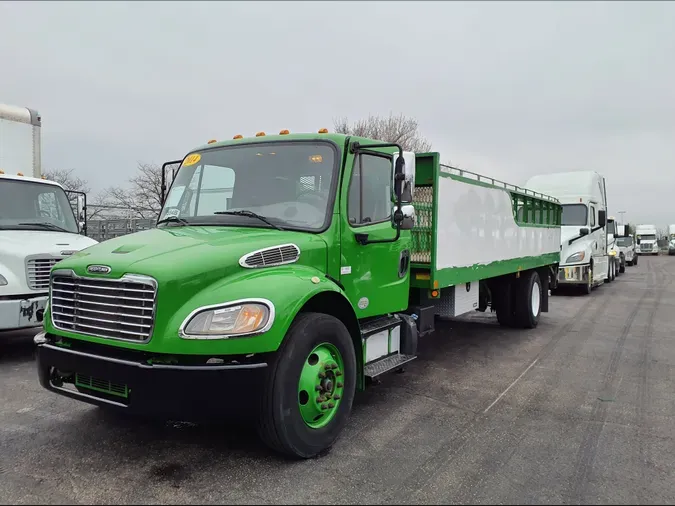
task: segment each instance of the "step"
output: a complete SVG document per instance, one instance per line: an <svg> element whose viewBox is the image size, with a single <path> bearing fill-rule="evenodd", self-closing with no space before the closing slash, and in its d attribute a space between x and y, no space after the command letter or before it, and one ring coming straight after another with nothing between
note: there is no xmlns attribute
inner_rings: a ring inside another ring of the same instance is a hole
<svg viewBox="0 0 675 506"><path fill-rule="evenodd" d="M417 358L417 356L413 355L395 354L382 358L365 365L365 377L374 378L392 370L398 368L407 363L408 363Z"/></svg>
<svg viewBox="0 0 675 506"><path fill-rule="evenodd" d="M377 318L361 324L361 334L364 339L383 330L387 330L401 324L401 319L395 315L391 315Z"/></svg>

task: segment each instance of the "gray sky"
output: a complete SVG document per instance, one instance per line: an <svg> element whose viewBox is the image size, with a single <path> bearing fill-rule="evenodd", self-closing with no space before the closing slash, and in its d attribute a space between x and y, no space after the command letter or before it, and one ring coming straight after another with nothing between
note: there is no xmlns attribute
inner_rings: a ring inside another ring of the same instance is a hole
<svg viewBox="0 0 675 506"><path fill-rule="evenodd" d="M37 108L43 116L43 168L72 168L96 190L112 184L120 184L133 175L137 161L158 163L179 157L206 140L288 129L295 132L332 128L332 118L345 115L352 120L372 114L400 113L418 118L421 130L446 161L517 184L536 173L593 168L607 177L610 214L624 211L629 222L675 223L675 207L671 203L675 180L675 4L670 2L550 2L408 2L191 2L86 2L0 2L0 102Z"/></svg>

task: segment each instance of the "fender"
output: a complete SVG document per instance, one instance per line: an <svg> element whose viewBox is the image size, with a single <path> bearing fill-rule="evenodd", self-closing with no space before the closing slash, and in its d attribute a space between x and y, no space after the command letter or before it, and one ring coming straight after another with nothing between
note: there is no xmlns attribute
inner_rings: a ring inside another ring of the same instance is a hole
<svg viewBox="0 0 675 506"><path fill-rule="evenodd" d="M327 278L323 272L312 267L293 264L290 265L246 271L206 287L189 300L184 303L166 323L162 337L154 334L148 345L158 340L162 340L161 353L204 354L242 354L274 352L278 349L297 314L312 298L323 292L334 292L350 304L342 289L333 281ZM266 299L274 305L274 320L271 327L263 334L225 339L185 339L178 336L178 329L192 312L201 307L227 303L231 301L249 299L247 298Z"/></svg>

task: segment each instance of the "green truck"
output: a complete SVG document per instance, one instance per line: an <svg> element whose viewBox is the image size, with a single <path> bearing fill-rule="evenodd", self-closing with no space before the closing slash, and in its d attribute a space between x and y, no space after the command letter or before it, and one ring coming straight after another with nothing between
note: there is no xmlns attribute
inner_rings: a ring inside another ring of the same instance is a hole
<svg viewBox="0 0 675 506"><path fill-rule="evenodd" d="M561 205L555 198L442 164L438 153L407 153L398 145L354 136L331 134L324 129L315 134L279 134L210 142L165 165L166 181L171 183L155 228L105 241L75 253L52 268L43 330L35 338L40 385L51 391L103 407L186 420L217 416L252 415L262 439L273 449L298 458L310 458L331 447L347 423L356 391L366 388L368 381L416 359L418 339L434 331L435 317L453 317L490 308L501 325L532 329L548 309L549 283L555 282L560 252Z"/></svg>

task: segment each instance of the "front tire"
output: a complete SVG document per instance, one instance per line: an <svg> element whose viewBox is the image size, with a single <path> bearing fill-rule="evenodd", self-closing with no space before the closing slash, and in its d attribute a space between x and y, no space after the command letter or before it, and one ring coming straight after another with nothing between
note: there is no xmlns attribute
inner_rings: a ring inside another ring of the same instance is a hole
<svg viewBox="0 0 675 506"><path fill-rule="evenodd" d="M584 285L582 293L586 295L590 294L592 290L593 286L593 264L591 263L589 267L588 278L586 285Z"/></svg>
<svg viewBox="0 0 675 506"><path fill-rule="evenodd" d="M633 266L637 266L638 264L638 255L635 255L633 259Z"/></svg>
<svg viewBox="0 0 675 506"><path fill-rule="evenodd" d="M274 361L271 365L266 386L263 393L257 428L261 439L272 449L295 458L311 458L330 448L338 438L349 418L355 393L357 364L355 351L350 334L344 324L333 316L320 313L300 313L292 324Z"/></svg>

